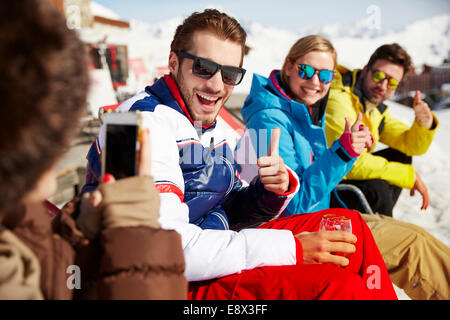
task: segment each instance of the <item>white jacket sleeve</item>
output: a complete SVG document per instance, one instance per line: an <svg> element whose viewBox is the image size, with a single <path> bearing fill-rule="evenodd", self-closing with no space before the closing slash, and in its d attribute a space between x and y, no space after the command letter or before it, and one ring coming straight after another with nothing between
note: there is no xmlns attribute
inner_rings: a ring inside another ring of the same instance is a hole
<svg viewBox="0 0 450 320"><path fill-rule="evenodd" d="M197 226L189 223L189 207L183 202L184 186L183 176L179 164L179 154L173 127L162 118L152 113L143 112L144 127L150 127L152 164L151 170L156 185L160 192L161 205L159 222L164 229L176 230L181 236L186 264L185 275L188 281L196 281L216 278L262 266L291 265L296 263L296 243L291 231L267 229L248 229L237 232L226 230L204 230Z"/></svg>

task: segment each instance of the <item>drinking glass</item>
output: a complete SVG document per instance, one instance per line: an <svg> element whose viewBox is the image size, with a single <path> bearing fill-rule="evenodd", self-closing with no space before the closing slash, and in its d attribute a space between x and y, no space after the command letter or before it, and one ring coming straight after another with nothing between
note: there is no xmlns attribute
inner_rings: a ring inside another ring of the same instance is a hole
<svg viewBox="0 0 450 320"><path fill-rule="evenodd" d="M325 214L322 218L319 229L319 231L343 231L352 232L352 228L351 219L345 216L343 216L335 214ZM334 254L345 257L347 257L347 254L346 254L339 252L335 252Z"/></svg>
<svg viewBox="0 0 450 320"><path fill-rule="evenodd" d="M343 231L352 232L352 228L351 219L345 216L334 214L325 214L322 218L319 229L319 231Z"/></svg>

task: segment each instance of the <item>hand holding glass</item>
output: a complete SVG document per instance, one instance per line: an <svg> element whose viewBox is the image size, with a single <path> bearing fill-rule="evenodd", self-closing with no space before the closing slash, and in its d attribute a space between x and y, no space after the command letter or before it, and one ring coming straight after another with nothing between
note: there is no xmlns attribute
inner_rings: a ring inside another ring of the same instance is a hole
<svg viewBox="0 0 450 320"><path fill-rule="evenodd" d="M335 214L327 214L323 216L320 224L319 231L341 231L352 232L352 228L351 219L345 216L343 216Z"/></svg>
<svg viewBox="0 0 450 320"><path fill-rule="evenodd" d="M345 216L343 216L335 214L327 214L323 216L320 224L319 231L341 231L352 232L352 228L351 219ZM339 253L334 253L341 256L347 257L347 254Z"/></svg>

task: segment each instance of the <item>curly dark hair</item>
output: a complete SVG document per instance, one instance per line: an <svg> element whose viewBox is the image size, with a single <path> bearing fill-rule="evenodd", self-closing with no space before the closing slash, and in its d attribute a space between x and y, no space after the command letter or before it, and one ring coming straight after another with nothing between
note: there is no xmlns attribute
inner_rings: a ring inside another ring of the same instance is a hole
<svg viewBox="0 0 450 320"><path fill-rule="evenodd" d="M1 0L0 5L0 95L1 99L0 116L0 211L15 205L28 191L32 190L43 173L52 167L68 147L81 117L86 109L86 99L89 82L85 47L74 31L67 28L66 21L48 1L30 0Z"/></svg>

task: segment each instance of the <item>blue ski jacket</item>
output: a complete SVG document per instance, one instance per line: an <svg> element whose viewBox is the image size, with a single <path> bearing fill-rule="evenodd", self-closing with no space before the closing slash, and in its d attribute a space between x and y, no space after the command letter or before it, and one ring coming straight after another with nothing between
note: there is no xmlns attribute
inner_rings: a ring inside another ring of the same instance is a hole
<svg viewBox="0 0 450 320"><path fill-rule="evenodd" d="M285 215L290 215L299 213L314 212L330 207L330 194L336 186L352 167L355 160L342 146L338 138L328 149L324 131L325 117L325 108L327 100L327 96L313 108L320 108L321 115L317 124L313 123L307 106L294 100L287 95L279 84L280 71L274 69L269 78L254 74L251 91L245 102L241 112L247 126L247 130L253 130L250 135L252 145L258 157L265 155L270 139L271 130L276 127L280 128L281 133L279 145L279 153L285 164L298 174L300 182L300 189L288 205ZM242 146L242 138L237 147L237 154ZM242 164L240 170L245 169Z"/></svg>

